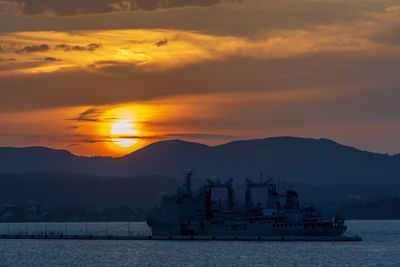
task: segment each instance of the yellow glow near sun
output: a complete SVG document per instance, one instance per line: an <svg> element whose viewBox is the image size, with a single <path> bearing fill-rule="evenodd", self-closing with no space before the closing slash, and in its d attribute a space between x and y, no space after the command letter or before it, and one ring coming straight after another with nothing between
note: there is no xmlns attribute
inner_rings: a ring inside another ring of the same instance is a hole
<svg viewBox="0 0 400 267"><path fill-rule="evenodd" d="M100 145L109 153L113 156L121 156L132 152L152 142L152 137L159 134L157 133L149 122L158 121L166 114L165 108L160 108L164 105L157 102L156 104L151 103L145 104L130 103L111 106L98 107L98 109L102 111L99 120L96 124L94 135L99 136L95 138L107 140ZM80 113L92 107L86 107L79 112Z"/></svg>
<svg viewBox="0 0 400 267"><path fill-rule="evenodd" d="M139 132L138 130L134 129L136 125L129 120L123 119L121 119L114 123L111 128L111 132L110 133L112 137L112 141L119 146L124 148L128 148L134 146L138 141L132 138L140 133Z"/></svg>

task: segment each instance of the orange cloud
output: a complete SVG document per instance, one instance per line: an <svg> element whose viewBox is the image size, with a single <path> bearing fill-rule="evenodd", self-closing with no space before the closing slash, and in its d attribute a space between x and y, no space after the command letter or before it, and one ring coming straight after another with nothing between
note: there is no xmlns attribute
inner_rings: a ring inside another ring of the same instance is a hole
<svg viewBox="0 0 400 267"><path fill-rule="evenodd" d="M305 30L269 31L255 39L227 36L216 36L192 32L165 30L123 30L60 32L31 32L5 33L0 35L0 43L3 47L3 54L15 58L15 63L8 69L9 63L5 62L0 63L4 67L0 74L50 72L65 68L85 68L91 71L105 71L123 65L131 65L144 71L149 72L159 71L207 61L222 60L233 57L239 57L257 59L268 59L292 57L313 53L323 53L355 51L359 53L365 51L375 51L388 52L400 54L400 48L389 43L381 43L373 37L380 31L369 28L368 33L360 30L366 27L364 23L352 25L320 26ZM38 52L45 53L46 58L55 58L54 62L45 62L36 56Z"/></svg>

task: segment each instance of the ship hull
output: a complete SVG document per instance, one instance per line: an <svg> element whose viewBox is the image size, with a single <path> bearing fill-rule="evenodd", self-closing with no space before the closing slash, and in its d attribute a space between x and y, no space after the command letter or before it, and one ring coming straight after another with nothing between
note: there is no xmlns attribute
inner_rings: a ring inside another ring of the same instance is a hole
<svg viewBox="0 0 400 267"><path fill-rule="evenodd" d="M182 241L187 240L210 241L320 241L324 242L329 241L362 241L362 238L358 236L296 236L248 236L226 235L166 235L154 235L147 239L156 240L171 240Z"/></svg>
<svg viewBox="0 0 400 267"><path fill-rule="evenodd" d="M342 225L336 225L320 223L282 223L261 222L257 223L225 224L217 224L207 223L203 224L195 223L182 224L160 223L153 223L151 226L153 235L197 235L240 236L341 236L346 230L346 226Z"/></svg>

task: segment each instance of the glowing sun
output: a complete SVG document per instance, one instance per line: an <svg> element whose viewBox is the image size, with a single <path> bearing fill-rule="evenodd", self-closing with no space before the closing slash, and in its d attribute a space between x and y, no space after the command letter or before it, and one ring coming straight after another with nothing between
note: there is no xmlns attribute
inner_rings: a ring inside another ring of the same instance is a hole
<svg viewBox="0 0 400 267"><path fill-rule="evenodd" d="M131 147L137 143L138 141L134 139L134 136L138 135L139 131L135 129L133 129L137 126L129 120L119 120L113 124L111 128L111 132L112 141L119 146L125 148L127 148Z"/></svg>

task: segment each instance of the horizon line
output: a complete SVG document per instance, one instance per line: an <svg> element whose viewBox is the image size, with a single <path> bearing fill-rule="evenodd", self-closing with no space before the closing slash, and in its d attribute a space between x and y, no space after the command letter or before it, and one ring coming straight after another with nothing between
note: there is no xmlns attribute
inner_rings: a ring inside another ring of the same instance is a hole
<svg viewBox="0 0 400 267"><path fill-rule="evenodd" d="M107 156L97 155L89 156L81 155L73 153L67 148L58 148L46 146L39 145L31 146L0 146L0 149L3 148L24 149L29 148L43 148L51 150L60 151L65 151L73 155L78 157L95 158L121 158L127 156L147 147L154 144L159 143L166 142L177 141L202 145L210 148L215 147L226 145L237 142L250 141L264 140L269 139L290 138L297 139L308 139L312 140L319 141L325 140L343 146L355 149L360 151L383 155L394 156L400 154L400 152L392 154L388 153L376 152L359 148L355 146L343 144L328 138L320 137L321 138L292 136L287 135L285 136L274 136L262 138L239 139L215 145L209 145L202 143L193 141L189 141L184 139L169 139L157 141L148 144L129 153L119 156L113 157L115 156Z"/></svg>

